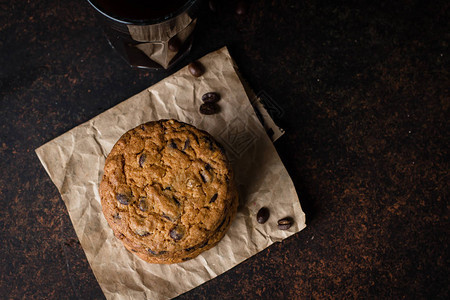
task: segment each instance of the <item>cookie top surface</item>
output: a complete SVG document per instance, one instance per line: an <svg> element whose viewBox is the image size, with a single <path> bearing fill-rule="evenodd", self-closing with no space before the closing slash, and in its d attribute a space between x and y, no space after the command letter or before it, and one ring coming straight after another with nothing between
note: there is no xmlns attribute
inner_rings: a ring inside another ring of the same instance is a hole
<svg viewBox="0 0 450 300"><path fill-rule="evenodd" d="M223 150L220 146L209 134L190 125L173 120L161 120L140 125L124 134L114 146L106 160L100 190L103 213L116 235L122 236L133 249L144 249L153 254L163 253L167 254L182 255L183 251L199 245L212 236L225 218L234 200L232 185L232 173Z"/></svg>

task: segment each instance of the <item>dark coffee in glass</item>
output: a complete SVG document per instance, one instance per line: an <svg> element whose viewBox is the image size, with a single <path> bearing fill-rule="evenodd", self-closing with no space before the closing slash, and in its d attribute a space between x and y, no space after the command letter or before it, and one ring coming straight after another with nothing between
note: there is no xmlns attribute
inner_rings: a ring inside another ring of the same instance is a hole
<svg viewBox="0 0 450 300"><path fill-rule="evenodd" d="M103 23L106 36L112 47L118 51L121 55L131 66L136 67L155 69L168 69L183 56L188 53L192 45L193 33L196 23L200 0L165 0L161 1L151 0L87 0L94 7Z"/></svg>

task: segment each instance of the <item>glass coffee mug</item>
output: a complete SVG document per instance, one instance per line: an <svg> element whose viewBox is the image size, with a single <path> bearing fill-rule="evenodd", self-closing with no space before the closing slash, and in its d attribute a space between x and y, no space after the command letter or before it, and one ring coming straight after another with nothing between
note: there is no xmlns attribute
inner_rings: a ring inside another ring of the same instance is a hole
<svg viewBox="0 0 450 300"><path fill-rule="evenodd" d="M113 48L133 67L153 69L167 69L188 53L192 45L193 35L201 0L87 0L96 10L100 19L104 24L105 35Z"/></svg>

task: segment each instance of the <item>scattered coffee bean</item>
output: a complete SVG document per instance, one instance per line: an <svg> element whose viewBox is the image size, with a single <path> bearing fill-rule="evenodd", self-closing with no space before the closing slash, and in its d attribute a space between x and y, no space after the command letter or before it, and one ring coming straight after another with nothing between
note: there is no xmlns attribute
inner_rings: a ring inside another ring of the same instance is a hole
<svg viewBox="0 0 450 300"><path fill-rule="evenodd" d="M191 74L195 77L199 77L204 74L204 68L202 64L197 61L194 61L188 65L188 69Z"/></svg>
<svg viewBox="0 0 450 300"><path fill-rule="evenodd" d="M146 199L145 197L141 197L139 200L139 202L138 206L140 210L144 212L147 211L148 207L147 204Z"/></svg>
<svg viewBox="0 0 450 300"><path fill-rule="evenodd" d="M172 229L171 229L169 233L171 238L176 241L180 240L182 239L184 235L184 231L182 227L178 226L177 226Z"/></svg>
<svg viewBox="0 0 450 300"><path fill-rule="evenodd" d="M117 194L116 197L117 201L120 201L118 202L124 205L128 205L129 203L129 197L127 195L123 194Z"/></svg>
<svg viewBox="0 0 450 300"><path fill-rule="evenodd" d="M289 217L285 217L287 218L280 219L278 222L278 228L281 230L285 230L289 229L292 225L293 223L293 219Z"/></svg>
<svg viewBox="0 0 450 300"><path fill-rule="evenodd" d="M199 111L200 111L201 114L208 115L216 114L216 113L220 112L220 107L215 103L203 103L200 107Z"/></svg>
<svg viewBox="0 0 450 300"><path fill-rule="evenodd" d="M144 164L146 160L146 154L142 154L139 159L139 166L142 167L143 167Z"/></svg>
<svg viewBox="0 0 450 300"><path fill-rule="evenodd" d="M237 15L242 15L246 14L247 10L247 3L244 1L238 1L236 5L236 9L235 11Z"/></svg>
<svg viewBox="0 0 450 300"><path fill-rule="evenodd" d="M270 215L270 212L268 208L266 207L262 207L257 213L257 222L261 224L264 224L268 219Z"/></svg>
<svg viewBox="0 0 450 300"><path fill-rule="evenodd" d="M218 93L214 92L207 92L209 93L205 93L202 97L202 101L205 103L214 103L219 101L220 99L220 95Z"/></svg>
<svg viewBox="0 0 450 300"><path fill-rule="evenodd" d="M218 195L216 192L211 198L209 202L210 203L211 203L215 202L218 197Z"/></svg>

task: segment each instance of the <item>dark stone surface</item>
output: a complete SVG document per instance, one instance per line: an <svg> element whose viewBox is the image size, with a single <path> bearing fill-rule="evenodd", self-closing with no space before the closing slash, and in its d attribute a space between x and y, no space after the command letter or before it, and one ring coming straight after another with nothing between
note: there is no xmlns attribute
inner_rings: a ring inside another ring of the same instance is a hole
<svg viewBox="0 0 450 300"><path fill-rule="evenodd" d="M229 1L219 1L216 13L203 12L191 54L176 68L226 44L255 92L264 91L283 110L277 121L288 131L276 146L296 186L307 217L308 228L281 243L276 244L215 279L183 295L179 299L374 298L449 298L449 165L448 161L450 96L449 1L291 1L249 1L247 14L238 17ZM158 74L129 68L107 44L92 11L85 1L63 0L0 1L0 242L0 298L90 299L104 298L79 243L62 200L34 153L34 149L158 81L175 70Z"/></svg>

